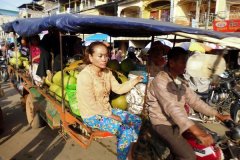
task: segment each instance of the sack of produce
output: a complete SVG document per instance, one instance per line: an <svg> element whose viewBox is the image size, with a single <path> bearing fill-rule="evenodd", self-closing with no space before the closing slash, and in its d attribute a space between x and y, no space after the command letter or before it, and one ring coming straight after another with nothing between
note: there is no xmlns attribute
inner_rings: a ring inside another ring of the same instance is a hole
<svg viewBox="0 0 240 160"><path fill-rule="evenodd" d="M80 113L77 100L76 91L76 84L72 85L68 85L66 89L67 94L69 101L69 105L72 112L74 114L78 116L80 116Z"/></svg>
<svg viewBox="0 0 240 160"><path fill-rule="evenodd" d="M141 114L143 109L144 101L145 94L146 84L142 83L139 83L126 95L126 99L128 103L128 110L130 113L137 114L137 115ZM139 75L143 75L141 74L145 72L143 71L131 71L128 76L130 80L131 79L134 78Z"/></svg>

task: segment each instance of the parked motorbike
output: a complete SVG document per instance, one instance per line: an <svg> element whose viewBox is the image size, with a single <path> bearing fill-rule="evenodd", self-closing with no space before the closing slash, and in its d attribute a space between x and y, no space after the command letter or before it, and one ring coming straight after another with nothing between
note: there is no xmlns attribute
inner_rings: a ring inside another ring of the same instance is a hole
<svg viewBox="0 0 240 160"><path fill-rule="evenodd" d="M225 111L229 112L231 104L238 98L238 93L237 95L235 91L234 93L234 87L236 86L237 82L237 80L232 71L229 71L221 76L219 81L218 84L212 85L210 87L209 98L208 96L207 102L212 106L217 106L217 109L221 112Z"/></svg>
<svg viewBox="0 0 240 160"><path fill-rule="evenodd" d="M227 159L240 159L240 125L235 123L234 121L230 120L224 122L225 126L229 128L229 131L225 131L227 132L225 133L228 138L223 141L225 143L221 143L222 150L224 151L225 155L229 156L224 158Z"/></svg>
<svg viewBox="0 0 240 160"><path fill-rule="evenodd" d="M208 92L202 93L197 93L200 97L200 98L211 106L216 108L220 113L224 113L225 112L230 113L233 120L237 123L239 122L240 110L240 88L236 88L239 80L239 71L233 70L231 71L227 71L223 73L223 74L219 76L217 82L216 82L210 85ZM202 120L206 120L208 117L202 115L202 114L198 114Z"/></svg>
<svg viewBox="0 0 240 160"><path fill-rule="evenodd" d="M7 62L6 57L5 59L2 55L0 58L0 82L6 82L9 78L9 76L7 66Z"/></svg>

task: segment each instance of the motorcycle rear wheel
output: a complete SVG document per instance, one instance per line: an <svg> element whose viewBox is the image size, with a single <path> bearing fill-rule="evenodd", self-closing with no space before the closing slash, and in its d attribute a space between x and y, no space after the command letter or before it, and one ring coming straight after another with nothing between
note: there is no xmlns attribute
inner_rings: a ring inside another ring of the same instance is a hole
<svg viewBox="0 0 240 160"><path fill-rule="evenodd" d="M238 110L235 117L235 121L236 123L240 123L240 110Z"/></svg>
<svg viewBox="0 0 240 160"><path fill-rule="evenodd" d="M236 123L240 123L240 103L238 102L236 102L232 104L230 108L230 113L231 117L234 121Z"/></svg>

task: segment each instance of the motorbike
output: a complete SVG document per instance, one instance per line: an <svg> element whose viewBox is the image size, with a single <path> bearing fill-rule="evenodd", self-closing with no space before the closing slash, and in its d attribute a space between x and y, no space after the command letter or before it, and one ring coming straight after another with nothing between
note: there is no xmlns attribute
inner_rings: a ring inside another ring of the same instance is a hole
<svg viewBox="0 0 240 160"><path fill-rule="evenodd" d="M208 91L203 93L199 93L197 92L201 99L211 106L217 109L219 113L230 113L231 116L234 121L234 122L238 123L239 122L240 110L240 89L237 84L238 84L239 78L239 71L233 70L225 72L217 78L217 80L209 86L209 90ZM201 115L200 113L199 116L202 120L206 120L210 118L205 116Z"/></svg>
<svg viewBox="0 0 240 160"><path fill-rule="evenodd" d="M192 147L196 155L196 160L212 160L235 159L240 159L240 126L232 121L227 121L223 124L228 127L230 131L226 131L225 136L219 136L217 133L210 130L205 127L201 126L202 129L206 130L210 134L211 134L215 142L215 143L209 146L205 146L200 143L192 134L188 133L184 134L185 138ZM151 128L151 124L147 121L143 121L143 125L144 125L143 129L140 133L138 142L134 148L133 158L137 160L142 160L140 159L149 160L170 160L174 159L172 154L170 150L164 142L164 140L161 140L155 131Z"/></svg>
<svg viewBox="0 0 240 160"><path fill-rule="evenodd" d="M5 59L2 55L0 58L0 82L6 82L9 78L8 70L7 63L6 57Z"/></svg>
<svg viewBox="0 0 240 160"><path fill-rule="evenodd" d="M211 85L210 88L209 96L207 100L207 103L212 106L216 106L218 107L217 109L221 112L225 111L229 112L230 106L238 97L238 93L237 95L234 89L237 83L237 80L233 73L233 71L231 71L226 72L222 75L220 75L220 79L217 85Z"/></svg>

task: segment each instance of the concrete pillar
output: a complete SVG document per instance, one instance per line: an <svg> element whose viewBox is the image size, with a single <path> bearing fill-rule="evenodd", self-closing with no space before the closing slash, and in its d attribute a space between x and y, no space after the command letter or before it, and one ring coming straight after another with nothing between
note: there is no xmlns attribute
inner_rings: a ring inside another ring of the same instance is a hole
<svg viewBox="0 0 240 160"><path fill-rule="evenodd" d="M121 15L121 13L124 8L122 7L118 7L117 14L118 17L122 16Z"/></svg>
<svg viewBox="0 0 240 160"><path fill-rule="evenodd" d="M202 1L203 0L196 0L196 12L195 25L191 27L199 28L199 24L200 14L200 9Z"/></svg>
<svg viewBox="0 0 240 160"><path fill-rule="evenodd" d="M139 18L143 18L144 8L143 2L141 1L139 5Z"/></svg>
<svg viewBox="0 0 240 160"><path fill-rule="evenodd" d="M124 54L125 57L127 50L125 43L126 45L126 41L122 41L118 43L121 43L119 45L119 49L121 49L123 54Z"/></svg>
<svg viewBox="0 0 240 160"><path fill-rule="evenodd" d="M175 6L174 8L175 3L174 5L174 0L171 0L170 3L170 22L174 22L174 17L173 19L174 15L174 10Z"/></svg>
<svg viewBox="0 0 240 160"><path fill-rule="evenodd" d="M217 18L224 19L227 17L227 9L226 0L216 0L215 14L217 14Z"/></svg>
<svg viewBox="0 0 240 160"><path fill-rule="evenodd" d="M226 12L227 16L226 19L229 20L230 18L230 14L231 10L230 9L231 5L229 4L227 4L226 7Z"/></svg>
<svg viewBox="0 0 240 160"><path fill-rule="evenodd" d="M171 7L170 10L171 8L170 13L170 22L171 22L175 23L176 21L176 17L183 16L181 15L179 15L179 10L181 10L178 4L179 0L171 0L170 7ZM182 14L182 10L181 13Z"/></svg>

